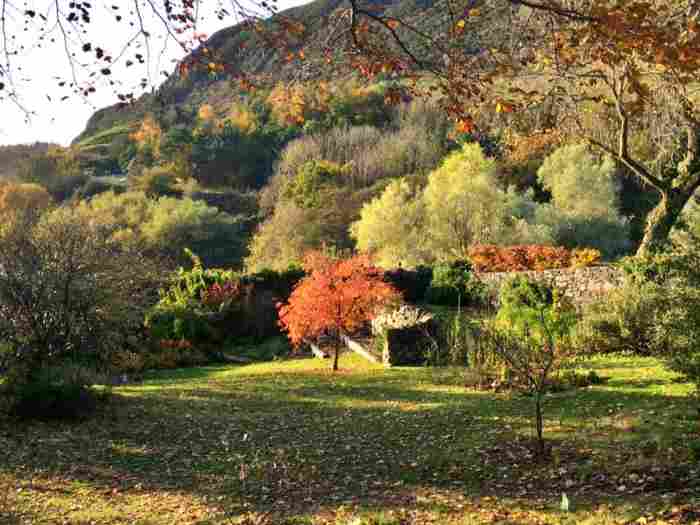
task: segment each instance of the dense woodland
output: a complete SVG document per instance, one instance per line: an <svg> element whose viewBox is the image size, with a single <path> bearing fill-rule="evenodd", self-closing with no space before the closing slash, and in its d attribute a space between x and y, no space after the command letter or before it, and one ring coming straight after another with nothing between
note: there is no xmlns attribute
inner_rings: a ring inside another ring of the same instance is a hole
<svg viewBox="0 0 700 525"><path fill-rule="evenodd" d="M192 111L190 123L169 126L153 113L132 124L125 140L114 140L115 134L102 133L65 148L53 148L21 160L15 179L44 186L56 203L77 203L89 213L106 221L132 221L124 224L135 236L167 247L176 260L188 243L210 265L257 270L265 268L281 269L300 263L306 250L322 248L339 252L358 250L375 252L384 267L407 267L465 257L471 244L537 244L599 249L607 261L636 252L647 217L657 198L654 191L641 185L626 168L595 149L554 129L540 131L528 116L485 114L484 132L466 132L433 100L406 96L399 104L387 99L387 92L402 84L388 81L371 84L321 81L277 86L267 91L254 92L218 107L207 103ZM696 224L692 203L677 228L678 233ZM174 244L168 231L177 231L183 240ZM460 225L450 221L457 212L464 218ZM114 175L126 175L126 184L119 184ZM175 222L169 225L149 225L164 220Z"/></svg>

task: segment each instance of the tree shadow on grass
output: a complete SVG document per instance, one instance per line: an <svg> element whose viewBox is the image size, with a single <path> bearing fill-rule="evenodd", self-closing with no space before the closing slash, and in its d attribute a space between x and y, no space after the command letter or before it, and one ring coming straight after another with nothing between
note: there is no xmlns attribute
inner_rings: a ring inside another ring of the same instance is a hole
<svg viewBox="0 0 700 525"><path fill-rule="evenodd" d="M416 493L515 498L524 505L556 500L564 490L578 499L617 502L671 490L700 489L700 478L692 478L690 464L662 465L667 459L646 458L642 468L662 468L647 482L638 483L633 494L619 493L619 471L631 470L640 453L631 443L647 441L647 432L636 434L615 427L615 414L660 411L673 404L679 418L686 409L684 399L605 389L588 389L573 396L553 396L547 400L546 419L551 426L556 420L577 429L553 440L558 463L539 463L529 453L531 401L524 397L435 388L400 381L400 371L387 377L369 375L338 379L323 375L218 376L220 367L175 373L165 389L130 387L119 389L109 404L96 417L79 425L64 423L15 423L0 431L2 446L10 452L0 464L0 474L10 475L19 480L34 475L84 483L102 490L117 486L122 490L185 493L199 499L215 500L229 515L280 508L290 515L355 503L392 509L418 504ZM671 419L662 430L682 436L688 423ZM613 442L626 431L627 441ZM591 429L581 423L600 422ZM164 379L159 373L153 384Z"/></svg>
<svg viewBox="0 0 700 525"><path fill-rule="evenodd" d="M625 388L630 388L643 389L655 386L662 386L668 384L668 380L658 379L632 379L628 380L610 381L607 383L610 387Z"/></svg>

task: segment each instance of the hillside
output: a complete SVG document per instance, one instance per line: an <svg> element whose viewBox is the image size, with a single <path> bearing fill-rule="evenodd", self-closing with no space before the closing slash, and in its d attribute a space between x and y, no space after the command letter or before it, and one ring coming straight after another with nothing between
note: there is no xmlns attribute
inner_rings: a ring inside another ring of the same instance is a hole
<svg viewBox="0 0 700 525"><path fill-rule="evenodd" d="M209 50L208 59L226 65L228 71L243 71L254 74L260 83L269 86L280 81L324 79L350 74L343 48L343 40L337 38L342 24L342 11L348 7L347 0L316 0L311 3L284 11L278 15L300 22L305 30L289 48L296 52L303 51L304 60L287 61L284 55L272 49L238 25L224 29L212 35L202 47ZM157 114L161 122L172 125L190 122L198 107L204 103L222 107L241 94L237 84L231 82L231 75L226 73L211 74L204 66L190 71L186 77L175 71L155 93L145 94L128 107L116 105L98 110L88 122L85 130L75 139L74 143L82 143L99 134L115 135L110 130L121 132L131 123L140 120L148 111ZM395 15L426 32L432 32L443 23L446 12L441 1L411 0L382 0L387 15ZM480 22L480 27L465 37L465 51L474 52L495 37L495 32L487 30L501 19L499 12ZM322 51L329 47L333 48L335 53L331 65L327 64ZM197 56L189 56L183 62L188 62ZM268 22L274 30L274 18ZM420 54L420 49L416 46L413 53ZM380 1L372 1L370 5L379 5ZM405 35L410 46L411 35Z"/></svg>
<svg viewBox="0 0 700 525"><path fill-rule="evenodd" d="M320 48L323 38L327 37L328 18L345 0L317 0L309 4L284 11L281 15L302 22L306 28L304 35L299 40L296 49L305 51L307 59L300 70L299 64L289 64L275 51L250 41L245 49L240 50L242 27L238 25L224 29L212 35L203 47L208 48L217 62L224 63L233 71L243 70L259 75L270 83L295 78L314 79L321 74L317 61L318 54L310 50ZM133 105L125 107L116 104L99 110L91 117L83 133L75 139L74 143L83 143L100 134L108 133L114 128L123 130L124 126L141 119L146 112L155 112L165 118L166 122L173 124L188 120L199 105L203 103L222 104L238 94L232 90L231 77L224 74L212 75L207 72L194 70L185 77L175 71L155 93L142 95ZM190 56L185 61L198 58Z"/></svg>

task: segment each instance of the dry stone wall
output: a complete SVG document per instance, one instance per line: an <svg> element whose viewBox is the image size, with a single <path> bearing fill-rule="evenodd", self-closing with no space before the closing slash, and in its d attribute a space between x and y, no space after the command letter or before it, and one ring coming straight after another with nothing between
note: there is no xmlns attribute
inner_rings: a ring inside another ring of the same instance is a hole
<svg viewBox="0 0 700 525"><path fill-rule="evenodd" d="M512 272L482 273L477 277L492 289L497 290L504 281L516 275L523 276L536 281L543 282L560 290L576 304L581 305L595 301L602 298L612 290L622 285L623 281L623 271L616 267L603 265L581 268L573 268L538 271Z"/></svg>

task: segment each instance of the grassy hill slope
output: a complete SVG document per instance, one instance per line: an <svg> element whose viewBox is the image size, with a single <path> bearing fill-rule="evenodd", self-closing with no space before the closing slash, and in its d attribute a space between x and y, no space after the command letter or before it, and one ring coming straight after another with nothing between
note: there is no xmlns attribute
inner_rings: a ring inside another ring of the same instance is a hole
<svg viewBox="0 0 700 525"><path fill-rule="evenodd" d="M344 0L317 0L309 4L284 11L282 15L302 22L307 29L296 44L295 49L304 49L308 58L302 68L297 64L288 64L281 55L252 38L245 49L241 50L240 45L246 37L242 35L242 27L238 25L220 30L209 38L205 46L217 62L226 64L233 71L241 70L257 74L271 83L281 80L290 80L295 77L314 78L322 73L315 60L318 54L310 51L314 48L319 48L327 31L328 17L342 4ZM204 103L221 103L239 94L233 90L230 75L214 76L202 71L194 71L184 78L176 70L155 93L142 95L133 105L125 107L114 105L99 110L92 116L83 132L74 140L75 144L87 141L96 135L112 135L128 126L132 122L138 120L147 112L154 112L164 117L166 122L174 124L190 118L198 106Z"/></svg>

